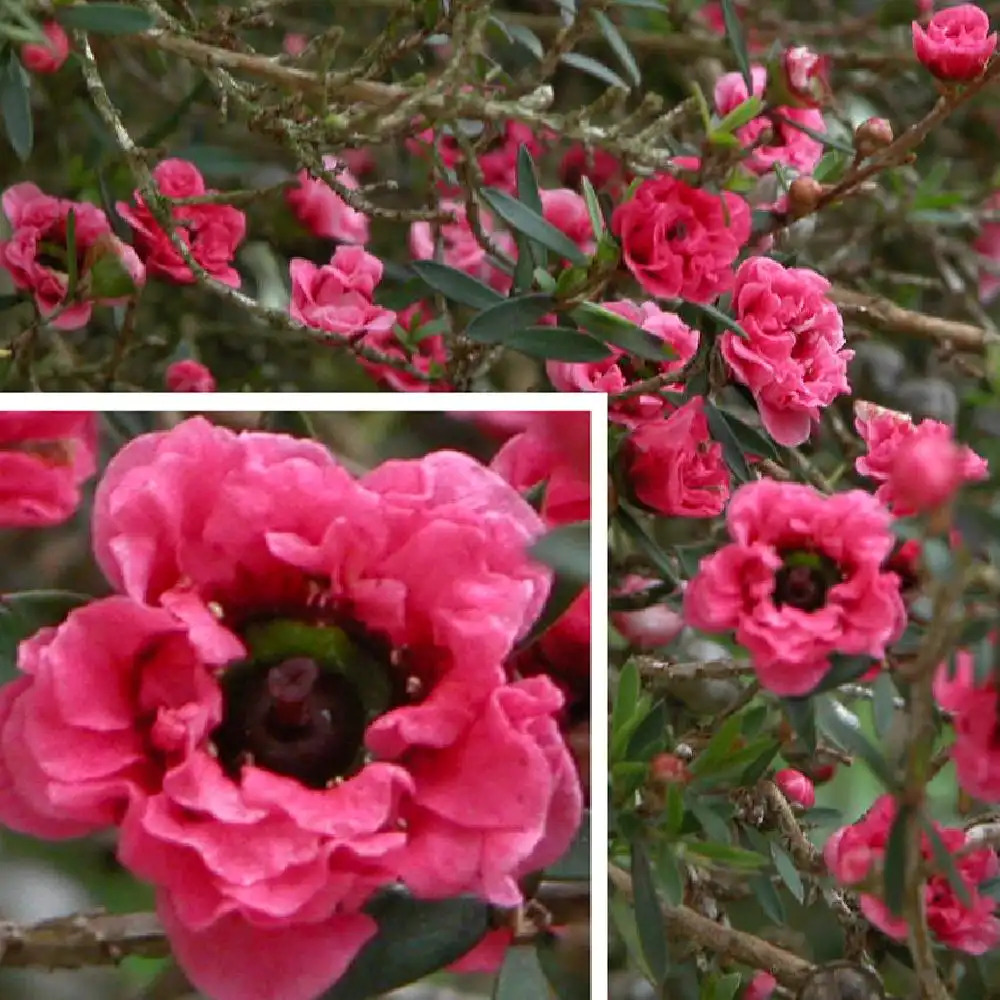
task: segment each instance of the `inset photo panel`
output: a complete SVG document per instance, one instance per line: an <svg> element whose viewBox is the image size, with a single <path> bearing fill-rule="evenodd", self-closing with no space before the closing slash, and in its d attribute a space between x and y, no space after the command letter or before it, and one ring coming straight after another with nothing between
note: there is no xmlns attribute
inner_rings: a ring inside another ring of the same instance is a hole
<svg viewBox="0 0 1000 1000"><path fill-rule="evenodd" d="M98 410L65 409L0 411L0 995L6 1000L477 1000L590 1000L592 956L604 976L606 943L591 948L591 844L606 840L590 834L591 709L607 702L605 653L592 671L592 649L605 645L606 540L591 541L591 524L606 521L605 399L545 396L471 397L405 399L405 410L371 396L331 413L313 396L299 409L253 409L277 397L219 395L211 412L166 407L205 404L204 396L145 397L165 406L130 410L134 396L100 397Z"/></svg>

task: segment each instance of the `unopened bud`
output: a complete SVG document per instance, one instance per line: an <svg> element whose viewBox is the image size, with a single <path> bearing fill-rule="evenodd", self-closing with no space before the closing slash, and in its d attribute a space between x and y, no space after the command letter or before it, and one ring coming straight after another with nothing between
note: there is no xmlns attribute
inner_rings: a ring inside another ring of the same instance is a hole
<svg viewBox="0 0 1000 1000"><path fill-rule="evenodd" d="M675 754L661 753L653 757L650 763L650 776L653 781L664 784L686 784L691 777L687 764Z"/></svg>
<svg viewBox="0 0 1000 1000"><path fill-rule="evenodd" d="M790 185L788 195L788 209L793 218L801 218L812 214L818 207L820 200L827 190L826 186L822 184L811 176L803 176L795 179Z"/></svg>
<svg viewBox="0 0 1000 1000"><path fill-rule="evenodd" d="M866 158L891 145L894 140L894 135L891 125L887 119L874 117L868 119L855 129L853 142L855 150L859 158Z"/></svg>

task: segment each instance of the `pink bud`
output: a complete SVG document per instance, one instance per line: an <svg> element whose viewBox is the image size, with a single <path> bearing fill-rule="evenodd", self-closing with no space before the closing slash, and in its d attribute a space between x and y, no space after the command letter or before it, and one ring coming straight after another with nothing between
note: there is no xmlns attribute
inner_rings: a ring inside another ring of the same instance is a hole
<svg viewBox="0 0 1000 1000"><path fill-rule="evenodd" d="M888 481L898 502L915 511L926 511L940 507L952 497L964 480L964 459L962 449L948 436L914 435L901 443L893 458Z"/></svg>
<svg viewBox="0 0 1000 1000"><path fill-rule="evenodd" d="M173 392L213 392L216 388L216 381L210 370L202 364L194 360L189 359L176 362L170 365L166 371L165 380L168 389Z"/></svg>
<svg viewBox="0 0 1000 1000"><path fill-rule="evenodd" d="M760 971L754 975L743 994L743 1000L767 1000L773 993L777 986L777 979L768 972Z"/></svg>
<svg viewBox="0 0 1000 1000"><path fill-rule="evenodd" d="M56 22L50 21L42 25L42 30L47 39L47 43L27 43L21 47L21 60L26 69L35 73L49 74L57 72L67 59L70 48L69 39L64 29Z"/></svg>
<svg viewBox="0 0 1000 1000"><path fill-rule="evenodd" d="M685 761L673 754L661 753L653 757L650 763L650 776L654 781L666 784L672 784L676 783L685 784L692 778Z"/></svg>
<svg viewBox="0 0 1000 1000"><path fill-rule="evenodd" d="M786 84L789 92L797 101L808 106L815 107L825 102L829 94L829 84L827 79L829 67L828 57L821 56L804 46L797 46L789 49L784 53L783 62Z"/></svg>
<svg viewBox="0 0 1000 1000"><path fill-rule="evenodd" d="M883 118L872 117L863 122L856 130L854 134L854 147L860 157L865 158L872 155L890 145L894 139L892 127L888 120Z"/></svg>
<svg viewBox="0 0 1000 1000"><path fill-rule="evenodd" d="M614 626L629 643L639 649L652 649L666 645L674 640L683 628L683 617L665 604L655 604L648 607L632 611L624 611L614 612L611 616ZM637 593L654 585L654 581L632 574L623 581L619 593L626 594Z"/></svg>
<svg viewBox="0 0 1000 1000"><path fill-rule="evenodd" d="M308 46L308 39L305 34L288 32L284 37L282 47L285 53L293 58L302 54Z"/></svg>
<svg viewBox="0 0 1000 1000"><path fill-rule="evenodd" d="M796 804L808 809L815 805L815 790L812 781L801 772L794 769L786 768L777 772L774 779L777 786L791 803Z"/></svg>

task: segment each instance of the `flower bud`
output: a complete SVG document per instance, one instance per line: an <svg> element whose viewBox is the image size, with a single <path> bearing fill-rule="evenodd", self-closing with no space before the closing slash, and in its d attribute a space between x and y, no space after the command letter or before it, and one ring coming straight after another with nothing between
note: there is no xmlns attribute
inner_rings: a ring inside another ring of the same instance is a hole
<svg viewBox="0 0 1000 1000"><path fill-rule="evenodd" d="M664 784L685 784L690 780L691 776L686 763L674 754L660 753L653 757L650 763L650 777L653 781Z"/></svg>
<svg viewBox="0 0 1000 1000"><path fill-rule="evenodd" d="M742 996L742 1000L767 1000L771 997L777 986L777 981L774 976L767 972L759 971L752 978Z"/></svg>
<svg viewBox="0 0 1000 1000"><path fill-rule="evenodd" d="M859 158L866 158L887 147L894 141L894 135L890 122L885 118L872 117L860 124L855 131L853 141L855 150Z"/></svg>
<svg viewBox="0 0 1000 1000"><path fill-rule="evenodd" d="M816 211L820 200L828 188L811 176L797 177L791 184L788 193L788 208L792 217L797 219L811 214Z"/></svg>
<svg viewBox="0 0 1000 1000"><path fill-rule="evenodd" d="M202 364L192 359L175 362L169 366L165 375L165 382L168 389L173 392L213 392L216 388L216 381L210 370Z"/></svg>
<svg viewBox="0 0 1000 1000"><path fill-rule="evenodd" d="M785 796L791 803L807 809L812 808L815 803L815 790L813 784L802 772L789 768L778 770L774 777L775 783Z"/></svg>

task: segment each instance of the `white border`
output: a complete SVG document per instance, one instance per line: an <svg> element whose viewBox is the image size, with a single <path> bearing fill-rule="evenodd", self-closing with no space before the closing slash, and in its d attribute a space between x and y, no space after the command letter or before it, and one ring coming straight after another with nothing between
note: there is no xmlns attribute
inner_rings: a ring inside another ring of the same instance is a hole
<svg viewBox="0 0 1000 1000"><path fill-rule="evenodd" d="M608 500L607 396L595 393L128 393L8 393L0 403L0 411L153 412L189 413L234 412L436 412L440 413L589 412L591 416L591 599L592 603L591 676L591 997L608 997L608 888L607 873L608 812L607 789L608 752L607 739L608 673L607 639L608 573L607 544Z"/></svg>

